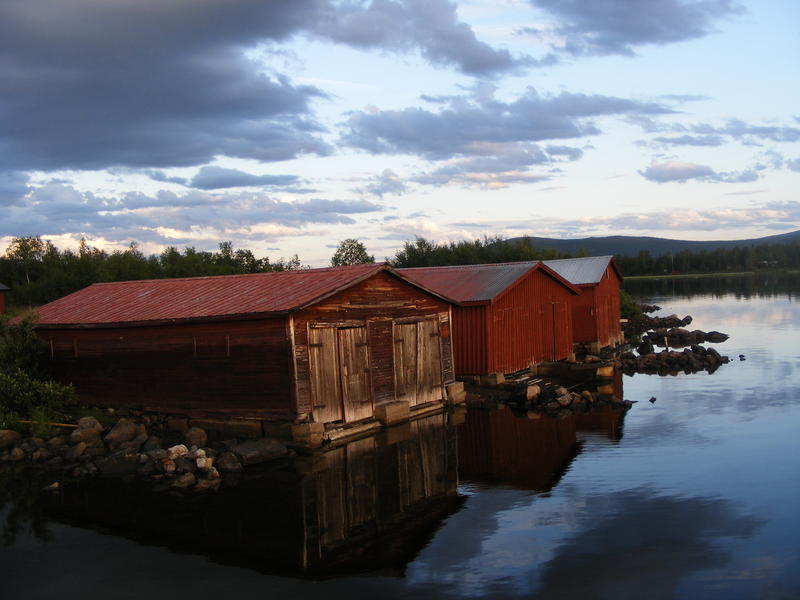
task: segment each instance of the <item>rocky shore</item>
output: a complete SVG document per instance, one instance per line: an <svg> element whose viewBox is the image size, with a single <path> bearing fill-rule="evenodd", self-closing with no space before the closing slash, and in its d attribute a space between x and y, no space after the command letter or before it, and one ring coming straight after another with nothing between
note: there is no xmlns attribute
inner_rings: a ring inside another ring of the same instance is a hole
<svg viewBox="0 0 800 600"><path fill-rule="evenodd" d="M286 446L274 439L262 438L244 440L234 439L209 442L206 430L194 427L183 431L170 427L169 420L144 416L138 421L128 418L120 418L111 428L105 428L95 417L87 416L78 420L77 425L69 431L46 439L32 436L24 436L14 430L0 430L0 463L31 463L76 478L95 476L118 477L140 477L152 480L164 489L204 491L218 490L224 478L234 478L247 466L280 458L290 453Z"/></svg>

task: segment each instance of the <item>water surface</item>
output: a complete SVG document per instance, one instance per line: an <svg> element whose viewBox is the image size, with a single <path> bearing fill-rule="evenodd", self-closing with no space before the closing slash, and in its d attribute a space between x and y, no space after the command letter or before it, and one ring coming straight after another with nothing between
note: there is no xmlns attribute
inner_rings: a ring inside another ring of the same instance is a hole
<svg viewBox="0 0 800 600"><path fill-rule="evenodd" d="M216 598L220 597L297 598L800 598L800 379L798 375L800 312L798 280L767 280L636 283L628 289L662 306L662 314L693 315L692 328L727 332L732 338L716 347L733 360L713 374L624 377L624 398L639 401L626 414L609 410L559 419L516 413L508 409L474 410L419 422L403 431L346 446L319 462L277 465L208 500L157 497L136 488L80 488L60 496L39 497L37 480L3 479L0 484L16 486L3 492L4 545L0 550L0 586L2 598Z"/></svg>

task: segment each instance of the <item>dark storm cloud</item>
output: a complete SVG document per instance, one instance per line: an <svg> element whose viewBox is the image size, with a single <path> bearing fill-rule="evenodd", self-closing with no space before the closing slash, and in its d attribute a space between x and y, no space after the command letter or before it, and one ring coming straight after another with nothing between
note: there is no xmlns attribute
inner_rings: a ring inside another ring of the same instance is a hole
<svg viewBox="0 0 800 600"><path fill-rule="evenodd" d="M169 176L161 170L154 170L150 169L144 171L144 174L153 180L158 182L167 183L173 183L181 185L187 185L187 181L186 178Z"/></svg>
<svg viewBox="0 0 800 600"><path fill-rule="evenodd" d="M520 61L477 40L469 26L459 21L453 3L416 0L333 3L329 0L226 1L206 0L115 2L40 0L7 0L0 5L0 79L4 83L0 105L0 161L8 169L100 169L115 166L159 168L202 165L221 155L268 161L285 160L308 154L326 155L333 151L320 137L323 128L313 119L312 102L326 96L318 87L296 84L281 74L265 72L263 65L250 60L243 51L262 45L280 43L299 35L308 35L356 47L398 52L418 51L433 64L450 65L470 74L489 74L519 68Z"/></svg>
<svg viewBox="0 0 800 600"><path fill-rule="evenodd" d="M553 44L553 49L577 56L615 54L629 56L635 56L634 47L646 45L660 45L700 38L712 33L717 22L733 17L743 12L739 4L730 0L596 0L589 2L581 0L530 0L531 4L553 16L556 22L552 32L563 39L563 44ZM523 32L538 36L544 35L541 30L528 28Z"/></svg>
<svg viewBox="0 0 800 600"><path fill-rule="evenodd" d="M205 166L194 176L190 183L191 187L208 190L236 187L255 186L285 186L299 182L299 177L292 175L255 175L236 169L225 168L217 166Z"/></svg>
<svg viewBox="0 0 800 600"><path fill-rule="evenodd" d="M10 171L0 171L0 206L15 204L21 201L28 190L28 183L29 179L27 175L23 173Z"/></svg>
<svg viewBox="0 0 800 600"><path fill-rule="evenodd" d="M685 182L691 180L700 180L712 182L741 183L758 180L758 173L752 169L743 171L723 172L717 172L709 166L673 160L669 160L661 162L654 162L647 168L638 172L647 179L658 183L675 182Z"/></svg>
<svg viewBox="0 0 800 600"><path fill-rule="evenodd" d="M637 114L650 115L670 113L670 109L660 104L642 102L610 96L578 94L563 92L556 96L543 96L530 88L517 99L506 103L485 94L469 98L451 99L437 112L420 108L352 113L347 122L343 143L376 154L418 154L430 160L441 160L457 156L482 155L482 144L535 141L580 138L601 133L598 128L590 119L594 117Z"/></svg>

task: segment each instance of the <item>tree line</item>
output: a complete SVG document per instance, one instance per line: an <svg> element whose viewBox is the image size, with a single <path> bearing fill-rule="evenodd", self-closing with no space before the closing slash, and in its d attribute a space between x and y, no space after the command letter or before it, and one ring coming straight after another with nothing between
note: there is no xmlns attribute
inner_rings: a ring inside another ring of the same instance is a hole
<svg viewBox="0 0 800 600"><path fill-rule="evenodd" d="M646 250L641 250L637 256L620 256L614 258L625 276L678 274L692 274L738 272L749 272L767 269L796 268L800 267L800 241L781 244L767 244L694 252L687 250L655 257Z"/></svg>
<svg viewBox="0 0 800 600"><path fill-rule="evenodd" d="M135 242L124 250L107 251L92 247L82 239L77 250L61 250L38 236L14 238L0 259L0 282L12 288L9 303L18 307L41 305L97 282L272 272L304 268L297 255L272 261L267 257L257 258L251 250L234 248L231 241L220 242L216 252L202 251L190 246L181 250L171 246L156 254L146 256ZM636 256L617 256L616 261L625 276L752 271L770 268L800 268L800 241L784 244L770 244L695 252L686 250L656 257L644 249ZM439 244L421 237L407 242L387 261L398 268L545 260L589 256L585 250L579 250L575 255L538 247L527 237L512 241L497 236ZM375 261L359 240L350 238L341 242L331 258L332 267Z"/></svg>
<svg viewBox="0 0 800 600"><path fill-rule="evenodd" d="M146 256L135 242L126 249L109 252L90 246L82 239L77 251L60 249L37 236L14 238L0 260L0 282L12 288L8 303L18 306L35 306L49 302L94 283L132 280L255 273L292 270L303 267L296 254L287 260L282 257L273 263L268 257L256 258L250 250L234 248L230 241L220 242L216 252L201 251L188 246L182 250L169 246L159 254Z"/></svg>

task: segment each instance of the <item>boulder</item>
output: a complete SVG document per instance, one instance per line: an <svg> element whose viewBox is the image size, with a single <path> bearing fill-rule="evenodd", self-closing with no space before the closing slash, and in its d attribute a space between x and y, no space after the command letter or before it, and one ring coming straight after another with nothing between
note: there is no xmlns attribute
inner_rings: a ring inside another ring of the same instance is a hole
<svg viewBox="0 0 800 600"><path fill-rule="evenodd" d="M189 446L202 447L206 445L208 440L208 437L204 429L196 427L192 427L186 431L184 435L186 443Z"/></svg>
<svg viewBox="0 0 800 600"><path fill-rule="evenodd" d="M147 438L141 449L145 452L148 452L152 450L159 449L161 448L161 440L158 436L152 435Z"/></svg>
<svg viewBox="0 0 800 600"><path fill-rule="evenodd" d="M244 465L256 464L269 461L284 456L287 452L286 446L276 440L264 438L253 440L249 440L235 445L231 449L240 459Z"/></svg>
<svg viewBox="0 0 800 600"><path fill-rule="evenodd" d="M20 447L15 447L10 451L8 456L8 460L12 462L17 462L25 459L26 455L24 451Z"/></svg>
<svg viewBox="0 0 800 600"><path fill-rule="evenodd" d="M78 429L93 430L102 431L103 427L101 423L93 416L84 416L77 421L77 425Z"/></svg>
<svg viewBox="0 0 800 600"><path fill-rule="evenodd" d="M66 460L74 460L81 456L85 451L88 445L84 442L79 442L70 448L67 452L65 456Z"/></svg>
<svg viewBox="0 0 800 600"><path fill-rule="evenodd" d="M131 441L140 433L140 429L131 419L125 418L121 418L104 438L105 442L112 447L116 447L125 442Z"/></svg>
<svg viewBox="0 0 800 600"><path fill-rule="evenodd" d="M18 443L21 439L21 435L17 432L12 430L4 429L0 429L0 451L8 449L12 447Z"/></svg>
<svg viewBox="0 0 800 600"><path fill-rule="evenodd" d="M181 456L174 459L177 471L181 473L194 473L197 469L196 463L187 456Z"/></svg>
<svg viewBox="0 0 800 600"><path fill-rule="evenodd" d="M185 456L189 454L189 450L186 446L182 444L178 444L167 449L167 458L174 460L177 458Z"/></svg>
<svg viewBox="0 0 800 600"><path fill-rule="evenodd" d="M229 451L220 453L215 466L222 471L237 472L242 471L242 464L234 453Z"/></svg>
<svg viewBox="0 0 800 600"><path fill-rule="evenodd" d="M221 479L203 479L198 481L194 488L195 491L215 491L219 488L221 483Z"/></svg>
<svg viewBox="0 0 800 600"><path fill-rule="evenodd" d="M85 428L78 427L77 429L73 430L70 436L70 444L86 443L88 445L92 445L100 440L102 431L101 429Z"/></svg>

